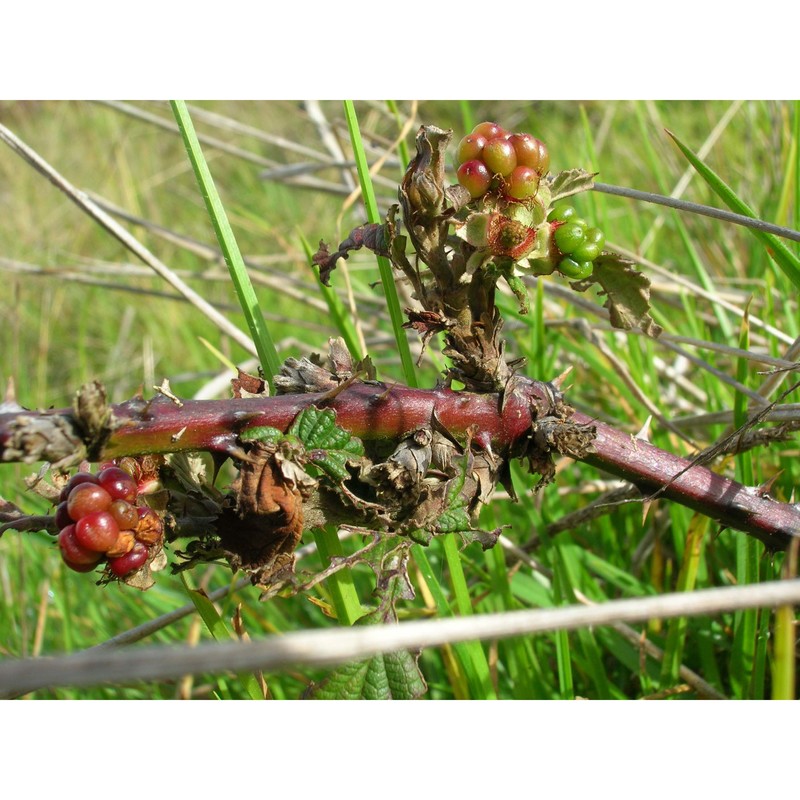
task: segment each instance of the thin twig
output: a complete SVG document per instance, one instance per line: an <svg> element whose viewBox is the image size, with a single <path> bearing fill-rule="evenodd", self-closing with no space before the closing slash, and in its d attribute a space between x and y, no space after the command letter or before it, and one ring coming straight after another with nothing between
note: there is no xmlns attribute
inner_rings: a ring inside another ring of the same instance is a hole
<svg viewBox="0 0 800 800"><path fill-rule="evenodd" d="M602 183L595 183L593 187L595 191L661 205L684 211L718 219L772 234L794 241L800 242L800 232L792 229L724 210L658 194Z"/></svg>
<svg viewBox="0 0 800 800"><path fill-rule="evenodd" d="M329 666L367 658L379 653L438 646L467 640L501 639L547 632L687 616L709 616L745 609L800 604L800 578L736 587L729 587L613 601L597 606L574 606L407 622L389 625L292 632L248 642L203 643L195 647L165 646L118 650L97 650L56 658L29 659L0 663L0 690L5 694L59 686L84 686L145 680L166 680L192 673L254 670L275 671L294 666L315 667Z"/></svg>

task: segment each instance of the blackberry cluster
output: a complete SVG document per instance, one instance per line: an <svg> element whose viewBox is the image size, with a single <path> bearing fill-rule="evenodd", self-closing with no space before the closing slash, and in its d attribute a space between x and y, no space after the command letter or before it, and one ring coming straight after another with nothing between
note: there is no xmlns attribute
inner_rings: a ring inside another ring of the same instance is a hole
<svg viewBox="0 0 800 800"><path fill-rule="evenodd" d="M510 200L522 201L535 196L541 179L548 171L550 159L546 144L529 134L508 132L494 122L482 122L460 142L456 154L458 165L457 175L459 183L467 189L473 199L477 199L492 191Z"/></svg>
<svg viewBox="0 0 800 800"><path fill-rule="evenodd" d="M129 473L112 463L101 465L97 475L83 470L72 476L61 492L55 514L56 523L59 529L58 542L62 557L68 567L78 572L90 572L105 560L109 573L120 578L129 575L142 567L147 561L153 548L163 541L163 524L158 514L149 507L139 504L139 485Z"/></svg>

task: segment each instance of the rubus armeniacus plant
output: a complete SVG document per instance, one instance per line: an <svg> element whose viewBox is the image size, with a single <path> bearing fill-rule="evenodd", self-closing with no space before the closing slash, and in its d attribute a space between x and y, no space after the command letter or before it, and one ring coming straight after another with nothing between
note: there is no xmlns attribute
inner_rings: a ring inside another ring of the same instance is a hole
<svg viewBox="0 0 800 800"><path fill-rule="evenodd" d="M364 622L393 620L395 602L411 595L406 569L410 544L451 532L490 548L499 534L478 527L478 513L500 482L512 493L509 461L524 459L542 486L554 478L553 453L584 461L633 482L642 492L670 498L761 539L771 549L781 549L800 529L798 507L772 501L764 490L741 485L574 411L563 399L559 380L548 382L523 377L521 360L506 360L495 293L504 280L527 311L526 276L554 275L566 278L577 292L599 284L612 325L657 336L660 330L649 315L649 283L630 263L604 250L603 233L587 225L564 199L591 188L593 177L581 169L550 175L547 146L528 134L506 132L493 123L482 123L457 146L456 183L447 178L446 153L452 133L425 125L418 133L415 154L399 187L399 204L390 208L384 223L359 226L332 253L323 242L313 260L327 285L338 259L363 246L385 256L411 285L417 306L407 310L408 324L427 342L440 333L450 365L442 385L426 390L378 382L369 360L354 364L342 342L332 340L327 358L287 359L275 381L278 396L267 396L264 380L242 374L233 382L234 398L226 401L181 401L164 386L157 397L108 406L101 386L93 383L79 392L72 410L33 413L19 407L0 414L0 458L4 461L45 461L51 465L52 485L38 479L38 488L57 505L53 516L29 518L8 504L0 505L0 530L45 528L58 536L65 563L80 571L102 568L101 582L120 579L144 589L163 562L163 541L189 540L175 552L178 570L218 559L245 573L269 595L281 589L297 591L352 563L369 562L377 576L376 607ZM368 537L364 548L308 580L294 573L294 552L304 532L330 524ZM147 502L164 521L146 530L138 516L150 518L140 494L116 496L103 487L105 470L138 469L131 455L164 458L158 492ZM107 463L96 477L83 468L81 481L104 491L70 489L65 470L84 461ZM239 475L226 491L215 488L213 477L224 459L233 459ZM213 453L214 469L193 453Z"/></svg>

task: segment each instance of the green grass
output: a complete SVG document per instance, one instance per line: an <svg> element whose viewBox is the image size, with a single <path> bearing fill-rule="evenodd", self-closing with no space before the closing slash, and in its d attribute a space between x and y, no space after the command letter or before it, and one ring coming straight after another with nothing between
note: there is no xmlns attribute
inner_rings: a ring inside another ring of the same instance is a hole
<svg viewBox="0 0 800 800"><path fill-rule="evenodd" d="M549 142L554 171L577 166L598 169L602 182L669 194L690 166L663 128L696 153L730 109L730 102L539 102L422 102L411 134L370 183L378 199L369 213L358 201L336 222L360 172L346 165L307 170L303 180L342 186L340 193L259 178L259 171L279 165L334 161L310 118L292 103L200 103L189 107L211 174L276 348L285 357L324 351L328 337L341 335L360 357L360 334L382 380L407 382L419 345L388 313L374 256L363 250L350 255L346 282L336 270L326 291L309 268L307 250L323 239L334 246L354 227L385 213L420 122L453 128L458 139L468 124L491 118ZM776 269L761 240L744 228L611 196L576 197L580 214L604 228L609 242L633 251L646 244L646 257L664 272L650 271L655 316L665 329L665 343L614 332L582 302L601 309L603 297L571 294L557 277L541 278L531 290L531 313L520 318L513 297L500 297L510 355L526 357L528 375L550 379L571 365L568 396L574 406L635 434L652 411L629 390L632 383L685 438L652 421L653 443L686 456L723 438L748 412L749 399L723 376L757 391L770 380L757 354L784 357L798 331L797 292L791 269ZM0 162L0 267L5 285L0 297L0 380L12 380L19 403L29 407L65 406L78 385L97 377L119 402L168 378L175 393L186 398L231 375L214 350L231 363L246 364L251 356L168 290L23 162L4 150ZM410 575L416 598L397 604L400 619L479 614L644 596L769 580L792 571L781 555L769 559L760 544L659 499L643 518L640 503L620 504L601 516L561 530L559 520L601 496L613 483L588 467L563 460L556 483L533 495L531 478L514 465L519 504L501 494L484 512L483 526L498 527L518 550L462 545L453 537L416 547ZM795 697L793 610L781 609L651 622L634 629L602 628L430 648L419 658L431 699L498 697L504 699L698 697L686 680L687 667L727 698ZM2 121L78 186L170 231L124 223L154 252L244 330L247 324L169 105L138 104L169 123L173 132L103 104L4 103ZM97 587L85 576L65 570L50 536L5 534L0 541L0 659L81 651L187 604L181 579L163 571L150 592ZM735 108L702 161L742 202L776 225L797 225L800 202L797 155L800 109L794 104L758 101ZM375 576L359 566L300 595L259 602L256 589L235 587L228 570L214 566L191 577L208 593L234 585L214 606L221 632L237 611L250 638L348 624L371 602ZM232 673L122 686L36 691L37 698L252 697L258 690L251 677ZM775 478L770 494L788 501L798 483L798 442L793 438L715 463L714 469L756 483ZM367 163L373 163L405 123L409 103L353 103ZM46 503L23 488L34 467L1 466L0 495L31 511L46 511ZM326 671L301 668L264 676L270 698L296 698ZM211 639L213 633L195 612L150 635L148 642L172 644ZM433 386L444 364L435 339L415 373L419 386ZM723 205L707 181L692 171L682 197L695 202ZM321 104L349 160L348 120L340 103ZM323 536L298 567L313 574L337 550ZM220 128L199 111L214 111L251 129ZM752 356L737 357L701 344L741 347ZM732 411L730 425L706 421L706 413ZM364 543L358 535L337 545L346 556ZM694 337L701 345L666 345L670 335ZM656 646L662 657L646 656L637 636ZM210 146L205 137L220 139L236 151ZM19 262L45 270L42 275L23 270ZM410 300L402 283L397 290L402 305ZM397 341L410 341L410 363ZM587 323L604 349L585 336ZM796 244L784 243L795 260Z"/></svg>

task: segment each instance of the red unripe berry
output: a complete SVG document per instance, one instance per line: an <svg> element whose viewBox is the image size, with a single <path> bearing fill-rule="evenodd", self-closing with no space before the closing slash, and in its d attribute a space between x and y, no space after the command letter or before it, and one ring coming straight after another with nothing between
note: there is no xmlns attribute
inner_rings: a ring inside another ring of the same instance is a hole
<svg viewBox="0 0 800 800"><path fill-rule="evenodd" d="M517 166L508 178L505 189L505 193L510 197L514 199L521 200L535 196L538 190L540 179L539 173L533 168L526 166Z"/></svg>
<svg viewBox="0 0 800 800"><path fill-rule="evenodd" d="M102 557L100 553L86 548L77 541L75 525L69 525L60 531L58 538L58 542L63 560L71 566L76 565L86 566L92 568L100 561Z"/></svg>
<svg viewBox="0 0 800 800"><path fill-rule="evenodd" d="M66 485L62 489L59 496L59 501L62 502L67 500L72 490L78 485L84 483L89 483L98 484L97 476L87 472L78 472L70 478Z"/></svg>
<svg viewBox="0 0 800 800"><path fill-rule="evenodd" d="M108 565L112 573L118 577L123 577L140 568L146 562L148 555L148 548L140 542L136 542L133 547L127 554L117 557L109 559Z"/></svg>
<svg viewBox="0 0 800 800"><path fill-rule="evenodd" d="M513 134L508 141L513 145L517 158L517 164L523 166L529 167L537 171L541 175L545 174L549 168L550 160L549 153L545 144L540 140L527 133Z"/></svg>
<svg viewBox="0 0 800 800"><path fill-rule="evenodd" d="M98 552L104 553L115 544L120 532L117 523L110 513L102 511L92 513L81 518L75 525L75 538L84 548Z"/></svg>
<svg viewBox="0 0 800 800"><path fill-rule="evenodd" d="M111 466L100 471L97 476L98 482L111 496L115 500L119 499L124 500L129 503L133 503L136 499L138 492L137 483L127 472L116 466Z"/></svg>
<svg viewBox="0 0 800 800"><path fill-rule="evenodd" d="M457 172L457 176L459 183L467 189L473 199L476 199L484 195L491 185L492 175L485 164L479 160L472 160L466 162L460 166Z"/></svg>
<svg viewBox="0 0 800 800"><path fill-rule="evenodd" d="M484 147L487 141L486 137L476 134L469 134L463 138L459 144L456 152L458 164L462 164L468 161L479 158Z"/></svg>
<svg viewBox="0 0 800 800"><path fill-rule="evenodd" d="M472 134L480 135L489 140L495 138L501 138L508 134L506 130L496 123L489 121L479 123L473 130Z"/></svg>
<svg viewBox="0 0 800 800"><path fill-rule="evenodd" d="M88 514L107 510L111 506L112 499L109 493L96 483L80 483L71 491L67 500L67 510L70 518L76 522Z"/></svg>
<svg viewBox="0 0 800 800"><path fill-rule="evenodd" d="M500 175L504 177L509 176L517 165L516 155L512 144L507 140L503 138L495 138L488 141L484 147L482 155L482 159L491 173Z"/></svg>

